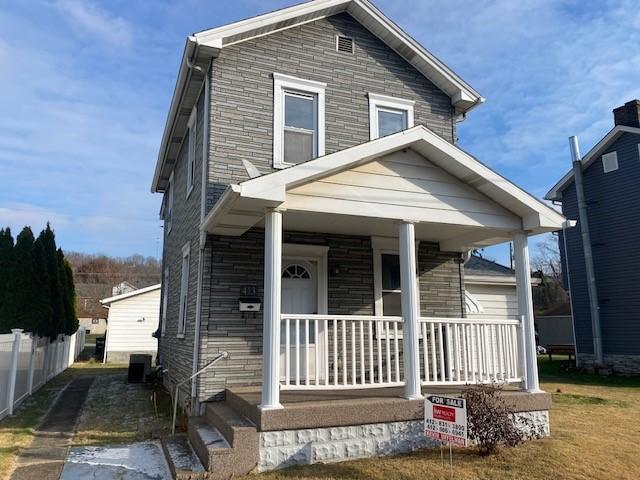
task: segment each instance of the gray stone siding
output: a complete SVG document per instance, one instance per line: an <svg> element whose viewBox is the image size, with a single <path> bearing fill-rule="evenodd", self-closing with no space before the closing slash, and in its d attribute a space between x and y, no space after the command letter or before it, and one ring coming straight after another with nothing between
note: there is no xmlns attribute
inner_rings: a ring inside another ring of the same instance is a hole
<svg viewBox="0 0 640 480"><path fill-rule="evenodd" d="M633 376L640 375L640 356L636 355L612 355L604 354L604 366L606 369L610 369L611 373L624 376ZM578 353L577 356L579 366L593 371L595 363L595 358L593 354Z"/></svg>
<svg viewBox="0 0 640 480"><path fill-rule="evenodd" d="M259 298L263 298L263 286L264 230L252 229L240 237L208 235L207 244L208 259L205 265L205 287L203 291L203 327L206 331L202 338L202 365L222 351L228 351L231 358L220 363L201 377L199 392L200 401L221 395L225 388L242 385L260 385L262 361L262 313L240 313L238 307L241 285L253 285L257 286ZM294 232L284 232L283 239L284 243L308 244L328 246L328 313L374 315L373 254L370 237ZM460 271L457 253L439 252L437 244L421 242L418 254L421 296L421 313L426 316L462 317L462 292L460 288Z"/></svg>
<svg viewBox="0 0 640 480"><path fill-rule="evenodd" d="M345 12L337 15L254 39L225 47L214 61L211 76L211 162L209 172L208 206L211 207L226 184L239 182L248 179L242 160L249 160L264 173L272 172L273 124L273 76L274 72L326 83L326 154L331 153L369 141L369 117L368 92L415 100L414 113L416 125L423 124L450 142L456 141L451 99L397 54ZM354 38L355 52L351 54L337 52L335 46L336 35L345 35Z"/></svg>
<svg viewBox="0 0 640 480"><path fill-rule="evenodd" d="M193 348L196 304L199 243L199 231L201 206L203 143L204 95L200 94L197 104L195 171L195 180L193 189L187 198L187 137L183 143L174 170L174 180L171 186L174 190L173 195L173 210L171 231L167 230L165 220L163 256L163 277L165 268L169 268L168 289L162 289L162 295L168 291L166 328L159 340L159 358L164 368L169 369L164 379L170 385L191 375L192 371ZM182 248L187 242L191 243L188 294L187 320L184 338L177 338L181 282ZM191 388L187 384L184 388L184 394ZM168 279L162 278L164 284Z"/></svg>
<svg viewBox="0 0 640 480"><path fill-rule="evenodd" d="M424 435L424 422L420 420L371 424L350 426L267 432L260 433L260 458L257 471L266 471L298 465L333 462L411 452L417 448L438 447L440 443ZM535 427L541 427L545 436L549 436L549 418L548 411L521 412L514 415L514 423L521 428L526 428L521 424L524 418L532 421Z"/></svg>

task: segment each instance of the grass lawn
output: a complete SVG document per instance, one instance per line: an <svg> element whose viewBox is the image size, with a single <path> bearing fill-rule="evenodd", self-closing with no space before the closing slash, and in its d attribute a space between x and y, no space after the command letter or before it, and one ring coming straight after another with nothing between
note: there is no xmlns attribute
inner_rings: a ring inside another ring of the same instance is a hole
<svg viewBox="0 0 640 480"><path fill-rule="evenodd" d="M540 358L541 388L553 394L553 406L551 412L551 438L531 442L514 449L502 449L496 456L482 458L474 454L473 450L454 450L453 478L462 480L515 479L570 479L635 480L640 478L640 379L608 378L566 372L561 366L565 363L556 359L551 363L545 358ZM449 466L441 464L440 450L422 450L408 455L331 464L306 466L249 477L256 479L410 479L438 480L450 478Z"/></svg>
<svg viewBox="0 0 640 480"><path fill-rule="evenodd" d="M145 385L127 384L127 376L126 365L109 373L97 376L91 388L78 422L76 435L73 440L74 445L95 445L111 443L124 443L155 438L170 431L171 413L171 401L169 395L161 389Z"/></svg>

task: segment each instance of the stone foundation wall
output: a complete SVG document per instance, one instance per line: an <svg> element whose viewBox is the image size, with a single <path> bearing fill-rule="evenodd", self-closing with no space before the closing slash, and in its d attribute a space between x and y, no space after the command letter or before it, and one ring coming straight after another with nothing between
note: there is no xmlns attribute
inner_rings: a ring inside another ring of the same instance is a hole
<svg viewBox="0 0 640 480"><path fill-rule="evenodd" d="M306 464L336 462L360 458L372 457L411 452L415 449L440 446L438 442L425 436L423 432L424 424L422 420L350 426L267 432L260 433L260 458L257 471L265 471ZM537 426L542 426L545 436L549 434L549 413L547 410L515 413L514 423L521 426L521 419L526 418L532 421Z"/></svg>
<svg viewBox="0 0 640 480"><path fill-rule="evenodd" d="M156 358L156 351L125 351L127 352L119 351L108 351L106 355L106 363L124 363L128 364L131 355L136 354L146 354L152 356L152 366L155 362Z"/></svg>
<svg viewBox="0 0 640 480"><path fill-rule="evenodd" d="M604 354L604 361L605 367L611 369L611 373L626 376L640 375L640 356L634 355L608 355ZM586 354L578 353L578 362L580 366L588 369L592 369L595 362L593 354Z"/></svg>

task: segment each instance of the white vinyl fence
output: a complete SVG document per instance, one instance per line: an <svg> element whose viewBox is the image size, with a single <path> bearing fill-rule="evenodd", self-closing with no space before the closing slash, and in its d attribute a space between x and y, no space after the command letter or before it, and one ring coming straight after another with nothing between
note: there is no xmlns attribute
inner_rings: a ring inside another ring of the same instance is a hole
<svg viewBox="0 0 640 480"><path fill-rule="evenodd" d="M70 336L60 335L54 342L50 342L48 338L43 338L24 333L21 329L12 330L12 334L0 334L0 419L13 414L14 409L20 402L33 393L48 381L73 364L84 347L86 334L84 328L80 327L77 332Z"/></svg>

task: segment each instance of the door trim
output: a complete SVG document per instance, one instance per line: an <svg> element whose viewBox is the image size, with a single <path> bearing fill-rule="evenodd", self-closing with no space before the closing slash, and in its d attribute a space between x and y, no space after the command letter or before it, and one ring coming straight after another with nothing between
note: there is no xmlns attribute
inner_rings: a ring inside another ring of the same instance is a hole
<svg viewBox="0 0 640 480"><path fill-rule="evenodd" d="M317 310L318 314L328 314L328 253L329 247L320 245L309 245L286 243L282 243L282 258L306 260L313 262L317 265Z"/></svg>

